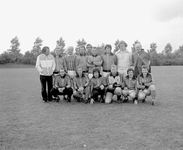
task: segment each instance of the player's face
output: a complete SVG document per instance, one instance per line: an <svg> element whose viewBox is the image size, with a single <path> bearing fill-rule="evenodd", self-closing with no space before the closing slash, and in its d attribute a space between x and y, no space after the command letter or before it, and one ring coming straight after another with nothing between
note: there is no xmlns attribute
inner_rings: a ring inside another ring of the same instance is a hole
<svg viewBox="0 0 183 150"><path fill-rule="evenodd" d="M87 51L91 51L92 50L92 46L88 46L86 47Z"/></svg>
<svg viewBox="0 0 183 150"><path fill-rule="evenodd" d="M64 76L65 72L64 69L60 69L60 75L63 76Z"/></svg>
<svg viewBox="0 0 183 150"><path fill-rule="evenodd" d="M141 51L141 47L142 46L138 45L134 47L136 48L135 49L137 53Z"/></svg>
<svg viewBox="0 0 183 150"><path fill-rule="evenodd" d="M71 48L69 49L68 50L68 54L71 55L73 54L73 49Z"/></svg>
<svg viewBox="0 0 183 150"><path fill-rule="evenodd" d="M132 72L134 71L129 71L128 74L130 78L133 78L134 73Z"/></svg>
<svg viewBox="0 0 183 150"><path fill-rule="evenodd" d="M106 53L109 54L111 53L111 50L108 46L106 49Z"/></svg>
<svg viewBox="0 0 183 150"><path fill-rule="evenodd" d="M142 68L142 72L145 76L148 72L147 68Z"/></svg>
<svg viewBox="0 0 183 150"><path fill-rule="evenodd" d="M50 51L49 48L46 48L45 55L49 55Z"/></svg>
<svg viewBox="0 0 183 150"><path fill-rule="evenodd" d="M123 43L119 45L121 51L122 49L122 51L126 50L125 44Z"/></svg>
<svg viewBox="0 0 183 150"><path fill-rule="evenodd" d="M56 49L55 52L56 56L59 56L61 53L62 52L58 49Z"/></svg>
<svg viewBox="0 0 183 150"><path fill-rule="evenodd" d="M82 47L80 47L80 53L83 54L85 53L85 49Z"/></svg>
<svg viewBox="0 0 183 150"><path fill-rule="evenodd" d="M92 53L93 55L97 55L97 49L95 47L93 50L92 48Z"/></svg>
<svg viewBox="0 0 183 150"><path fill-rule="evenodd" d="M97 78L99 77L99 75L98 71L95 71L94 73L94 77Z"/></svg>
<svg viewBox="0 0 183 150"><path fill-rule="evenodd" d="M117 71L117 67L111 67L111 73L114 75L116 75Z"/></svg>

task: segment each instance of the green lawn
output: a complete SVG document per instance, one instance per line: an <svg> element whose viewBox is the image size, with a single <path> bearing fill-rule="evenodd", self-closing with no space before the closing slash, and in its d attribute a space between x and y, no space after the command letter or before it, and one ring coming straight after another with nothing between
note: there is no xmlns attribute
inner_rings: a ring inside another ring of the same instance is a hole
<svg viewBox="0 0 183 150"><path fill-rule="evenodd" d="M132 103L119 104L115 103L107 105L105 104L86 104L73 102L69 103L62 101L59 103L52 102L48 103L42 103L41 100L39 75L35 68L9 69L0 69L0 122L0 149L15 150L43 149L64 150L148 150L183 150L183 69L182 65L177 67L152 67L152 71L154 76L157 93L157 101L156 106L151 106L150 98L145 104L141 103L135 105Z"/></svg>

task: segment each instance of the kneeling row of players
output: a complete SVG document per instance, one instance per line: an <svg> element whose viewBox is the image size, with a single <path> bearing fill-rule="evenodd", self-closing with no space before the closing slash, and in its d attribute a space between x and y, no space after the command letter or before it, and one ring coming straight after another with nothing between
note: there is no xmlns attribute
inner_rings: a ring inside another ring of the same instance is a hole
<svg viewBox="0 0 183 150"><path fill-rule="evenodd" d="M152 99L152 105L155 105L156 93L155 87L153 84L153 79L146 66L142 66L142 73L136 78L134 75L134 71L131 67L127 71L127 76L124 76L118 72L116 66L111 66L111 72L105 78L100 74L100 70L96 67L93 71L93 77L89 80L88 75L83 72L82 68L77 68L76 76L72 78L62 69L60 70L59 74L55 77L54 81L54 85L50 93L53 95L54 100L58 102L60 100L59 95L63 95L65 99L69 102L71 102L72 97L79 102L92 103L97 102L106 103L110 103L113 101L121 102L126 102L130 100L137 104L140 99L143 102L145 102L146 96L151 95Z"/></svg>

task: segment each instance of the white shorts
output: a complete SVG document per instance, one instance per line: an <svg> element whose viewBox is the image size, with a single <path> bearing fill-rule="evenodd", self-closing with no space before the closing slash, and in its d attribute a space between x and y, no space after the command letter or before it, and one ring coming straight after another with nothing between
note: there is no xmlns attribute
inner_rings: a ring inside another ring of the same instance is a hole
<svg viewBox="0 0 183 150"><path fill-rule="evenodd" d="M118 72L124 75L125 77L127 74L127 70L129 69L122 69L118 68Z"/></svg>
<svg viewBox="0 0 183 150"><path fill-rule="evenodd" d="M68 70L68 75L72 78L76 76L76 72L72 70Z"/></svg>
<svg viewBox="0 0 183 150"><path fill-rule="evenodd" d="M106 77L107 77L108 74L110 74L110 72L103 72L103 76Z"/></svg>

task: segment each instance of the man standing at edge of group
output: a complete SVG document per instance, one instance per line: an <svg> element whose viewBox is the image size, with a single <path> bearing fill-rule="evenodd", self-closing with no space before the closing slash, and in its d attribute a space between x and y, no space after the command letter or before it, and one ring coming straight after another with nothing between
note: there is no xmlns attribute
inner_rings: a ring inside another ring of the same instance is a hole
<svg viewBox="0 0 183 150"><path fill-rule="evenodd" d="M117 58L117 62L118 70L119 73L123 74L124 78L127 74L127 70L131 65L131 53L126 49L127 45L128 44L124 41L120 41L118 45L119 47L119 49L115 54Z"/></svg>
<svg viewBox="0 0 183 150"><path fill-rule="evenodd" d="M50 50L49 47L46 46L42 48L42 54L41 54L37 57L36 66L35 66L39 72L40 74L40 79L42 91L41 92L43 100L43 102L51 101L52 99L51 91L52 87L52 76L55 69L55 61L53 55L50 54ZM48 87L48 92L46 89L46 84Z"/></svg>
<svg viewBox="0 0 183 150"><path fill-rule="evenodd" d="M141 75L142 71L141 66L145 65L147 68L149 73L150 71L151 73L150 60L150 55L142 49L142 45L139 43L138 42L135 46L135 48L136 52L132 55L132 63L134 66L134 75L137 77L140 73Z"/></svg>

